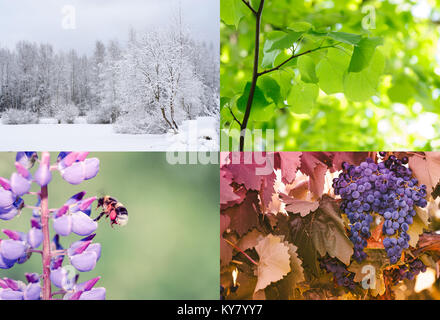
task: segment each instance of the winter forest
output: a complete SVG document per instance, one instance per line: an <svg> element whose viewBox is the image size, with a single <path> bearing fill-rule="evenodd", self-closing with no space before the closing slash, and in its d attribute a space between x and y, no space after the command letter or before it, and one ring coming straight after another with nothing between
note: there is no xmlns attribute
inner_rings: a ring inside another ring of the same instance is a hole
<svg viewBox="0 0 440 320"><path fill-rule="evenodd" d="M219 117L219 62L218 53L212 45L196 41L181 23L174 23L171 27L141 32L133 29L128 31L128 40L123 44L116 40L105 43L96 40L94 51L90 56L79 54L75 49L56 52L51 44L20 41L13 50L4 47L0 48L0 111L3 124L34 124L46 118L56 119L56 123L76 123L80 118L91 124L112 124L116 133L143 134L160 134L168 132L178 132L180 126L184 120L194 120L199 117Z"/></svg>

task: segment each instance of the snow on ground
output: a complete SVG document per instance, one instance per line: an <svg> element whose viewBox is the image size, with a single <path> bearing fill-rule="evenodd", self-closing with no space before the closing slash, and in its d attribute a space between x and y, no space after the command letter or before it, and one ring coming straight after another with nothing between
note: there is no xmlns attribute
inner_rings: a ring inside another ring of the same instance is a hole
<svg viewBox="0 0 440 320"><path fill-rule="evenodd" d="M39 124L13 125L6 125L0 124L0 151L47 150L47 151L76 150L105 151L219 151L218 123L215 118L206 117L183 122L179 134L169 133L161 135L147 134L136 135L118 134L113 131L112 125L102 124L91 124L83 123L82 119L77 119L74 124L56 124L50 119L41 119Z"/></svg>

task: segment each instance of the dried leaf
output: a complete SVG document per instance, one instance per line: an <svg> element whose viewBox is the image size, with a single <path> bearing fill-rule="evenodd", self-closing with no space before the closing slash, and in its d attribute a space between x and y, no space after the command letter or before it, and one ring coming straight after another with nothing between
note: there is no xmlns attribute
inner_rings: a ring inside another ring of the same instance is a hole
<svg viewBox="0 0 440 320"><path fill-rule="evenodd" d="M265 288L271 283L276 282L280 280L291 271L290 262L289 247L285 245L285 244L280 237L269 234L269 235L259 241L255 248L259 256L259 264L256 273L258 280L254 292L256 292Z"/></svg>

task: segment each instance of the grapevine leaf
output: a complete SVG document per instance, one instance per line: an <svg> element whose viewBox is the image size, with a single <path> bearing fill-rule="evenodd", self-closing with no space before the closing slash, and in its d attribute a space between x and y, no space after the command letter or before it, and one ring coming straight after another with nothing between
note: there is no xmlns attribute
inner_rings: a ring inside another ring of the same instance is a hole
<svg viewBox="0 0 440 320"><path fill-rule="evenodd" d="M255 228L243 236L240 240L237 245L241 250L245 251L249 249L253 248L258 244L259 238L263 236L259 230Z"/></svg>
<svg viewBox="0 0 440 320"><path fill-rule="evenodd" d="M360 165L360 163L364 161L368 156L368 152L335 152L333 156L333 168L338 171L343 169L342 168L342 163L345 162L355 165Z"/></svg>
<svg viewBox="0 0 440 320"><path fill-rule="evenodd" d="M281 169L282 178L283 182L291 184L295 179L297 171L301 164L301 158L302 152L281 152L277 154L279 160L279 164L276 164L275 169Z"/></svg>
<svg viewBox="0 0 440 320"><path fill-rule="evenodd" d="M339 212L339 207L336 201L325 195L321 201L321 205L316 211L311 213L304 217L297 216L292 218L291 225L291 236L292 242L298 246L298 251L303 260L303 265L312 271L316 276L320 271L317 261L319 256L324 256L328 253L331 257L335 257L347 265L350 263L350 258L353 253L353 244L348 238L345 231L344 224Z"/></svg>
<svg viewBox="0 0 440 320"><path fill-rule="evenodd" d="M319 89L317 85L312 83L306 83L300 82L293 86L289 95L287 99L288 104L292 107L292 111L299 114L305 113L309 113L314 106L319 93Z"/></svg>
<svg viewBox="0 0 440 320"><path fill-rule="evenodd" d="M415 176L421 184L425 184L427 187L427 192L430 193L433 191L435 186L439 183L440 179L440 153L436 152L426 152L422 154L417 153L413 154L409 157L409 166L412 170Z"/></svg>
<svg viewBox="0 0 440 320"><path fill-rule="evenodd" d="M236 231L239 236L241 236L257 225L259 212L259 206L258 193L254 191L248 191L246 196L242 203L231 207L222 212L230 217L230 229Z"/></svg>
<svg viewBox="0 0 440 320"><path fill-rule="evenodd" d="M387 264L389 260L384 250L380 250L372 249L373 250L368 250L366 259L359 263L355 261L348 267L348 271L355 273L354 282L363 282L371 287L371 293L373 296L382 295L385 293L385 286L382 271ZM375 283L370 283L370 279L372 278L373 274L372 275L373 269L375 274Z"/></svg>
<svg viewBox="0 0 440 320"><path fill-rule="evenodd" d="M232 175L228 172L226 170L220 169L220 203L221 205L225 205L232 202L233 203L238 200L241 198L235 193L234 193L233 189L231 185L232 181Z"/></svg>
<svg viewBox="0 0 440 320"><path fill-rule="evenodd" d="M221 265L228 265L232 258L232 247L224 241L223 235L226 230L229 226L230 222L230 217L226 216L228 215L221 214L220 217L220 253Z"/></svg>
<svg viewBox="0 0 440 320"><path fill-rule="evenodd" d="M367 67L370 63L375 52L376 47L382 44L383 40L377 37L372 38L364 38L358 42L354 49L352 57L350 63L348 71L356 73L361 71Z"/></svg>
<svg viewBox="0 0 440 320"><path fill-rule="evenodd" d="M331 163L330 154L321 153L317 152L308 152L302 154L300 171L309 176L309 181L310 191L318 198L321 196L324 188L325 176L328 167Z"/></svg>
<svg viewBox="0 0 440 320"><path fill-rule="evenodd" d="M416 248L419 240L419 237L424 231L428 226L429 222L428 223L429 216L426 210L416 207L416 214L413 219L413 223L409 226L409 228L407 232L410 237L409 244L411 247Z"/></svg>
<svg viewBox="0 0 440 320"><path fill-rule="evenodd" d="M256 273L258 280L254 292L264 289L271 283L279 281L291 271L289 250L289 246L284 243L280 237L270 234L259 241L255 248L259 256L259 261Z"/></svg>
<svg viewBox="0 0 440 320"><path fill-rule="evenodd" d="M259 191L262 190L262 199L265 205L269 204L272 198L274 192L274 183L276 176L273 169L274 168L273 161L269 155L272 154L263 154L261 160L254 159L254 153L236 153L234 154L230 154L231 157L239 157L239 159L235 159L232 164L229 164L224 167L232 173L234 181L239 184L243 184L246 189ZM246 159L246 157L252 157L252 159ZM263 184L265 188L262 188Z"/></svg>
<svg viewBox="0 0 440 320"><path fill-rule="evenodd" d="M343 221L339 213L339 206L335 200L325 195L321 200L319 208L314 216L314 221L312 223L314 227L314 232L312 233L312 237L314 244L321 256L324 256L327 252L331 257L335 257L347 265L350 263L350 259L353 253L353 245L346 235Z"/></svg>
<svg viewBox="0 0 440 320"><path fill-rule="evenodd" d="M298 57L297 65L301 75L301 80L306 83L317 83L318 81L315 70L315 63L313 59L309 56L305 55Z"/></svg>
<svg viewBox="0 0 440 320"><path fill-rule="evenodd" d="M289 247L290 263L291 271L282 279L276 283L276 287L272 286L267 287L265 291L267 299L276 300L296 299L295 292L301 282L305 281L304 270L302 266L302 262L297 253L298 248L294 245L290 243L285 241L284 243Z"/></svg>
<svg viewBox="0 0 440 320"><path fill-rule="evenodd" d="M286 205L285 210L288 212L296 213L300 213L301 217L303 217L314 211L318 209L319 205L319 201L310 201L295 199L290 197L286 195L280 194L281 197L283 201Z"/></svg>

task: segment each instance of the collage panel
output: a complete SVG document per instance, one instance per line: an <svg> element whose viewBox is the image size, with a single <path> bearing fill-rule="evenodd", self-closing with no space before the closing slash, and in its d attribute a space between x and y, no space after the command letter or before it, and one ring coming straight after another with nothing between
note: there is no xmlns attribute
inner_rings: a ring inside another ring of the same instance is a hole
<svg viewBox="0 0 440 320"><path fill-rule="evenodd" d="M217 1L188 0L145 1L141 0L122 1L79 0L65 1L13 1L1 0L0 8L0 136L9 138L0 140L0 151L43 150L146 151L218 151L219 146L219 10ZM200 14L199 8L203 8L204 14Z"/></svg>
<svg viewBox="0 0 440 320"><path fill-rule="evenodd" d="M2 232L0 243L0 300L36 300L40 299L69 300L218 300L219 263L218 230L218 213L219 191L218 164L197 165L170 162L165 153L139 152L91 152L52 153L42 152L1 152L0 157L0 224Z"/></svg>
<svg viewBox="0 0 440 320"><path fill-rule="evenodd" d="M224 152L221 158L220 177L221 203L220 226L220 292L222 300L438 300L440 291L439 272L439 253L440 235L439 230L440 152L279 152L269 153L247 152Z"/></svg>
<svg viewBox="0 0 440 320"><path fill-rule="evenodd" d="M323 0L311 1L289 0L221 0L221 107L222 151L339 151L406 150L434 151L439 148L440 76L439 26L440 6L439 1L385 0L360 1L350 0Z"/></svg>

